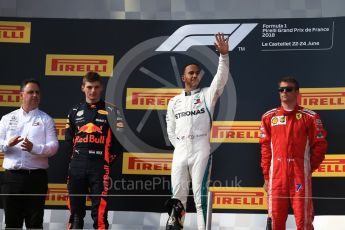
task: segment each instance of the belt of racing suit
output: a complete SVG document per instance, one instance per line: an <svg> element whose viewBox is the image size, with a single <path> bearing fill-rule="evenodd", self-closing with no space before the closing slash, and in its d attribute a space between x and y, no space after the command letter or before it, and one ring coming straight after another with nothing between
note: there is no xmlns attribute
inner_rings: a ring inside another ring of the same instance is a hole
<svg viewBox="0 0 345 230"><path fill-rule="evenodd" d="M177 138L177 140L191 139L192 140L196 138L208 137L207 136L209 135L205 133L206 134L197 134L183 135L175 137Z"/></svg>
<svg viewBox="0 0 345 230"><path fill-rule="evenodd" d="M77 156L79 155L91 158L104 158L104 150L96 149L80 148L76 148L78 149L74 149L72 156L72 158Z"/></svg>

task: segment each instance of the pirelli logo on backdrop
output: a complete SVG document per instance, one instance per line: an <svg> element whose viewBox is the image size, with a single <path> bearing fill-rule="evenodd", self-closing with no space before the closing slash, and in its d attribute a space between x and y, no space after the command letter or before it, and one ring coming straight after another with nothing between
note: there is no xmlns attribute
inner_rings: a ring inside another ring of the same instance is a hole
<svg viewBox="0 0 345 230"><path fill-rule="evenodd" d="M68 196L67 184L50 184L52 183L48 184L48 190L45 202L45 205L60 206L67 206ZM86 205L89 206L91 205L91 200L88 196L86 200Z"/></svg>
<svg viewBox="0 0 345 230"><path fill-rule="evenodd" d="M67 185L65 184L48 184L48 190L45 204L48 205L61 205L66 206L67 204L68 198L68 194Z"/></svg>
<svg viewBox="0 0 345 230"><path fill-rule="evenodd" d="M340 110L345 109L345 87L337 87L333 88L300 88L300 94L299 103L300 105L309 109L316 110Z"/></svg>
<svg viewBox="0 0 345 230"><path fill-rule="evenodd" d="M210 139L212 143L259 143L260 127L261 122L259 121L213 121L211 132L211 136Z"/></svg>
<svg viewBox="0 0 345 230"><path fill-rule="evenodd" d="M316 171L313 172L312 176L315 177L345 177L345 154L328 154L324 156L326 157L325 158Z"/></svg>
<svg viewBox="0 0 345 230"><path fill-rule="evenodd" d="M19 107L21 103L20 98L20 86L18 85L0 85L0 106L7 107Z"/></svg>
<svg viewBox="0 0 345 230"><path fill-rule="evenodd" d="M154 88L128 88L127 91L126 104L126 108L129 109L141 109L148 110L146 109L155 110L166 110L170 99L180 93L181 93L181 89L176 89Z"/></svg>
<svg viewBox="0 0 345 230"><path fill-rule="evenodd" d="M67 120L68 119L54 119L56 131L58 139L59 140L65 140L65 131Z"/></svg>
<svg viewBox="0 0 345 230"><path fill-rule="evenodd" d="M213 209L248 209L263 210L267 209L267 204L266 193L262 187L210 187L210 189L213 193Z"/></svg>
<svg viewBox="0 0 345 230"><path fill-rule="evenodd" d="M122 174L135 174L156 175L170 175L171 171L172 158L173 154L163 153L130 153L126 152L128 153L124 153L123 160L123 165Z"/></svg>
<svg viewBox="0 0 345 230"><path fill-rule="evenodd" d="M30 43L31 31L31 22L18 22L0 21L0 42L17 43Z"/></svg>
<svg viewBox="0 0 345 230"><path fill-rule="evenodd" d="M94 71L99 73L102 77L108 77L112 76L113 70L114 57L107 55L68 55L50 54L46 54L46 65L45 74L49 76L51 75L56 76L82 76L86 73L90 71Z"/></svg>

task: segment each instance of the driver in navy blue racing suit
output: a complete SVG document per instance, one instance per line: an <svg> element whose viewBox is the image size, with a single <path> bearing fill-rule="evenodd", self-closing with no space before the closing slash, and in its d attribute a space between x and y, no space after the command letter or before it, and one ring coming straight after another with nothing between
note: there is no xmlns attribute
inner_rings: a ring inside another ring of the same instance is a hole
<svg viewBox="0 0 345 230"><path fill-rule="evenodd" d="M101 93L103 88L99 74L95 72L88 72L83 79L82 90L85 95L85 101L72 108L69 113L65 133L65 139L69 146L71 154L71 159L68 171L68 189L69 195L68 206L70 210L70 215L68 229L82 229L84 224L83 220L86 212L86 195L90 193L91 203L91 215L94 222L93 227L96 229L107 229L109 225L107 218L107 209L109 185L110 165L114 160L123 150L115 138L108 122L107 116L110 112L111 115L118 116L119 112L115 107L107 105L101 98ZM117 127L120 127L124 124L120 122L121 117L117 117L118 122Z"/></svg>

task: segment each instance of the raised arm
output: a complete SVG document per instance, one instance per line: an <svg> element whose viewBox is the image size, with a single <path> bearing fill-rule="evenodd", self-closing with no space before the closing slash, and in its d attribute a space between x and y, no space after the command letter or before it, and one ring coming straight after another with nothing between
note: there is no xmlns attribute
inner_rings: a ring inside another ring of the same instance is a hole
<svg viewBox="0 0 345 230"><path fill-rule="evenodd" d="M217 33L215 36L216 41L215 42L214 44L217 51L222 55L227 55L229 52L229 48L228 41L229 37L225 38L224 34L222 33Z"/></svg>
<svg viewBox="0 0 345 230"><path fill-rule="evenodd" d="M210 92L208 96L209 96L210 106L212 107L215 105L218 98L223 92L225 85L228 80L229 72L229 54L228 56L229 51L228 38L225 38L224 34L222 33L217 33L215 36L215 46L216 50L220 53L219 61L216 75L214 77L210 86L209 92Z"/></svg>

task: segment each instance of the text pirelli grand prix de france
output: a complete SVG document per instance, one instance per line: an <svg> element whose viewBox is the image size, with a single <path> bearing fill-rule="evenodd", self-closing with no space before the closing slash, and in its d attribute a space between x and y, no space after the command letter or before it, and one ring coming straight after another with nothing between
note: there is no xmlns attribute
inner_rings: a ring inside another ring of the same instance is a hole
<svg viewBox="0 0 345 230"><path fill-rule="evenodd" d="M291 23L287 23L271 24L267 24L263 23L261 29L261 49L264 51L276 50L317 49L326 49L331 48L332 41L333 27L333 23L331 22L327 24L318 25L316 24L311 25L311 24L298 25Z"/></svg>

